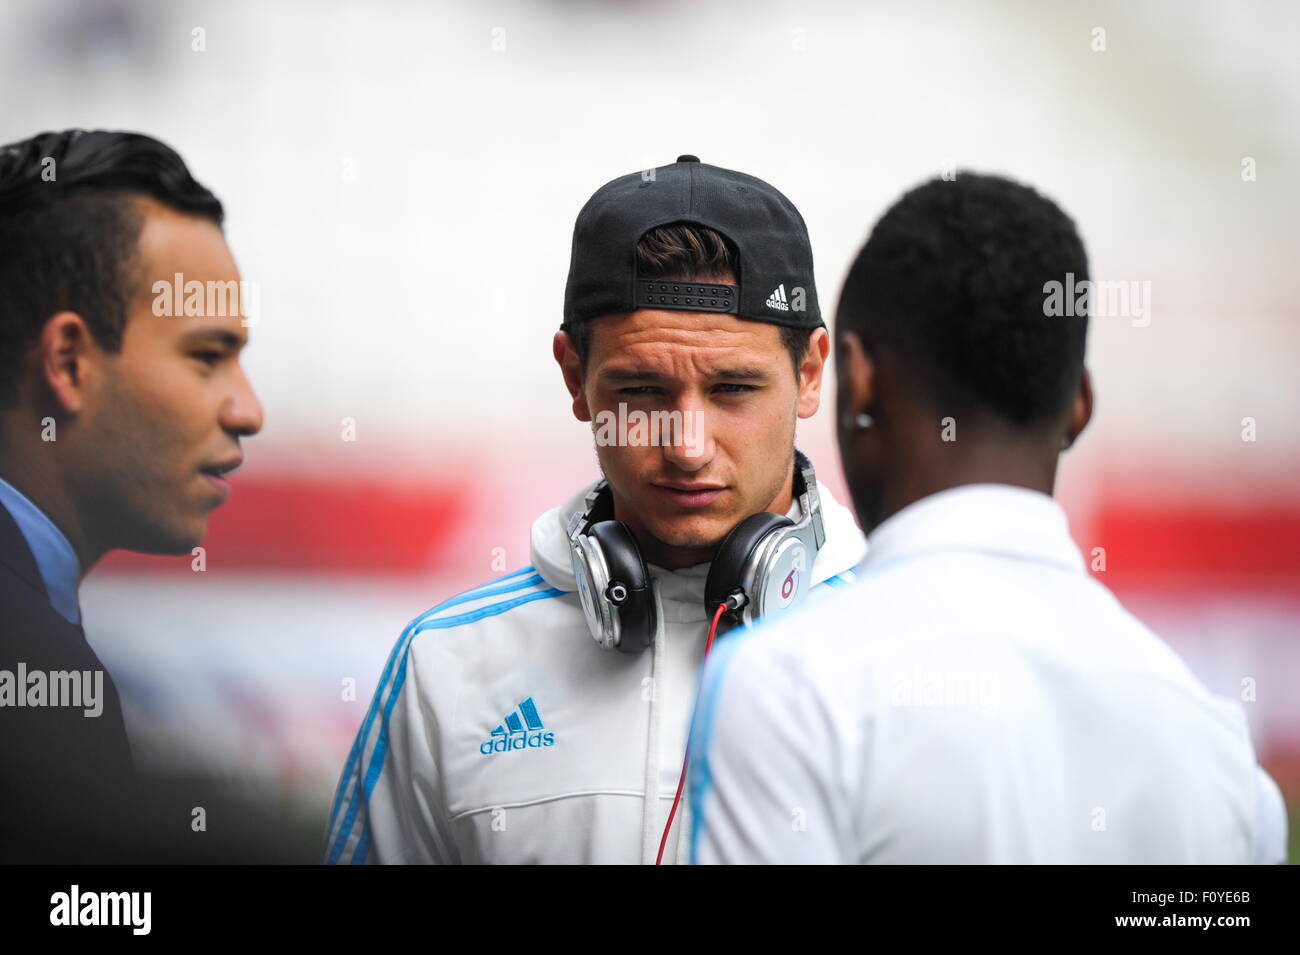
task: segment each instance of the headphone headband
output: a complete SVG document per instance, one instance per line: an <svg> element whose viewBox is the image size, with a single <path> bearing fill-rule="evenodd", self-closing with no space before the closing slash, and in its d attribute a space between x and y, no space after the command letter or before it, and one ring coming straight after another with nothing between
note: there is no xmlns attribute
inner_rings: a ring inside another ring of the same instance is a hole
<svg viewBox="0 0 1300 955"><path fill-rule="evenodd" d="M797 482L796 493L801 509L801 517L795 526L801 529L811 526L812 532L813 553L819 552L825 541L825 536L819 492L814 469L809 459L796 448L795 453L796 475Z"/></svg>

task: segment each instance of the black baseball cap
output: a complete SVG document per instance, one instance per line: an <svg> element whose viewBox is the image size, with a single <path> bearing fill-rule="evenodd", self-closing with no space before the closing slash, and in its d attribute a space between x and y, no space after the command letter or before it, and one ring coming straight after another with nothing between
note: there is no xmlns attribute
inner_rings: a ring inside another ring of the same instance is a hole
<svg viewBox="0 0 1300 955"><path fill-rule="evenodd" d="M800 328L824 327L815 290L812 253L804 219L790 201L770 184L747 174L702 163L695 155L683 155L670 165L623 176L606 183L584 204L575 224L562 330L607 315L643 308L731 313L741 318ZM639 277L636 273L636 246L641 237L655 227L683 223L709 227L731 241L738 254L738 285Z"/></svg>

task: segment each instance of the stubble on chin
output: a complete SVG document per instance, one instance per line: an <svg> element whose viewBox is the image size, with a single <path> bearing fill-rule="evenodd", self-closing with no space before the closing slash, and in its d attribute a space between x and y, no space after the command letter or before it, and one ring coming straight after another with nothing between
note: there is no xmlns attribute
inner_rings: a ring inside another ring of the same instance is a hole
<svg viewBox="0 0 1300 955"><path fill-rule="evenodd" d="M700 530L687 527L674 527L672 520L666 520L662 526L643 525L642 532L648 536L656 549L684 552L713 552L721 543L730 527L719 529Z"/></svg>

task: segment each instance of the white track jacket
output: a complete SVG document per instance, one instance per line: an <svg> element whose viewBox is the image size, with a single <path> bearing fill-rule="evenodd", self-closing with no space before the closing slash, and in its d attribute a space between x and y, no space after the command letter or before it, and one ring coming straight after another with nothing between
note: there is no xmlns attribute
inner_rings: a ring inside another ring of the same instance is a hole
<svg viewBox="0 0 1300 955"><path fill-rule="evenodd" d="M390 655L341 777L327 831L326 863L653 863L681 773L708 627L703 598L709 563L671 572L649 564L659 623L652 646L637 655L601 649L591 637L578 596L564 527L594 483L540 516L531 529L531 565L448 600L410 622ZM850 581L867 547L852 514L820 485L825 541L814 563L810 603ZM685 863L689 816L684 793L664 855L664 862Z"/></svg>

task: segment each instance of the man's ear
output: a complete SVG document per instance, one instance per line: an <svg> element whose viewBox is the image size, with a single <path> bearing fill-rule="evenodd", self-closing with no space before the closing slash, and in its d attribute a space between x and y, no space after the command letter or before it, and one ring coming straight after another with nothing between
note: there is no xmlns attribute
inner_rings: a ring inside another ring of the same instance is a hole
<svg viewBox="0 0 1300 955"><path fill-rule="evenodd" d="M580 360L571 338L566 331L558 331L553 338L553 354L561 370L564 381L572 399L572 410L576 419L583 422L591 422L592 418L585 394Z"/></svg>
<svg viewBox="0 0 1300 955"><path fill-rule="evenodd" d="M1094 405L1094 395L1089 371L1085 368L1082 373L1079 390L1075 397L1072 408L1063 445L1063 449L1071 447L1075 441L1088 425L1092 416Z"/></svg>
<svg viewBox="0 0 1300 955"><path fill-rule="evenodd" d="M864 346L860 336L855 332L846 330L839 333L837 343L836 355L838 427L842 434L855 431L857 415L870 412L874 401L874 365Z"/></svg>
<svg viewBox="0 0 1300 955"><path fill-rule="evenodd" d="M799 418L808 418L814 415L820 406L820 396L826 362L830 349L829 333L823 328L816 328L810 336L800 369L797 413Z"/></svg>
<svg viewBox="0 0 1300 955"><path fill-rule="evenodd" d="M38 368L41 382L46 386L59 410L68 415L79 415L84 409L89 381L93 379L99 351L84 320L76 312L64 311L53 315L42 328L38 342Z"/></svg>

